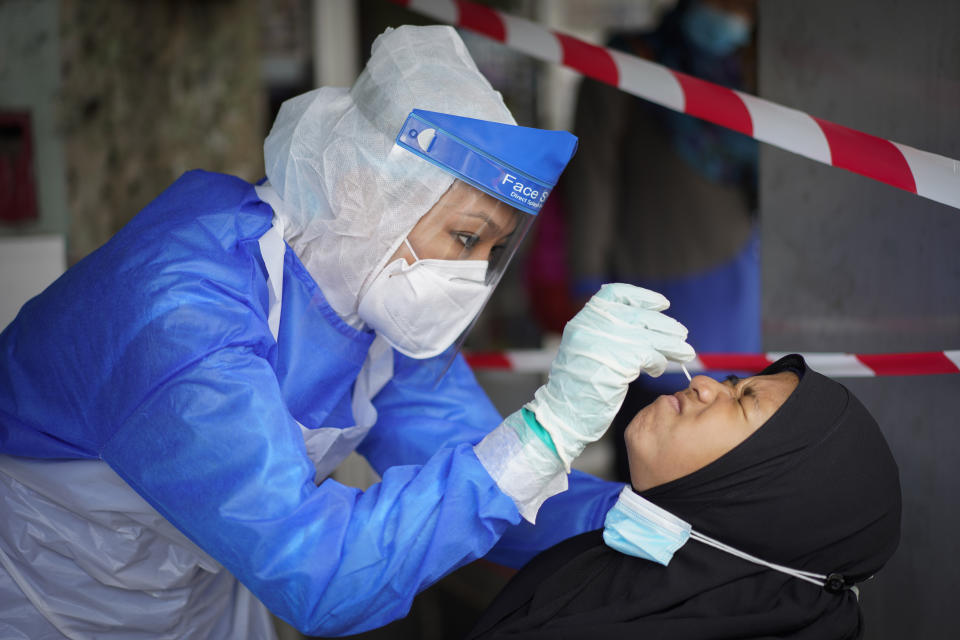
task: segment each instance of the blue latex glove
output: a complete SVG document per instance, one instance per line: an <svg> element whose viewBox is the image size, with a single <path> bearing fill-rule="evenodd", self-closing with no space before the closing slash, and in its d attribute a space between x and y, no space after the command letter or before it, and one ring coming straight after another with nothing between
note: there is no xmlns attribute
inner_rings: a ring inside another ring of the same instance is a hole
<svg viewBox="0 0 960 640"><path fill-rule="evenodd" d="M655 377L662 374L669 360L685 362L695 357L694 349L686 343L687 331L684 326L661 312L669 307L668 299L658 293L626 284L605 284L565 327L558 353L552 364L547 383L538 389L533 400L525 406L535 414L537 420L549 433L566 470L587 444L598 439L604 434L621 406L629 384L643 372Z"/></svg>

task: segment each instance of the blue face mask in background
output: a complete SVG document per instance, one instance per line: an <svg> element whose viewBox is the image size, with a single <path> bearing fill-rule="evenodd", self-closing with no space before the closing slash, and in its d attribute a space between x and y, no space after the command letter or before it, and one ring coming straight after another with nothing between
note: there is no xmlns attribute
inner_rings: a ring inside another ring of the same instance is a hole
<svg viewBox="0 0 960 640"><path fill-rule="evenodd" d="M714 56L727 56L750 40L751 25L745 17L725 12L712 6L704 4L696 4L685 13L682 20L682 28L688 39L697 47Z"/></svg>

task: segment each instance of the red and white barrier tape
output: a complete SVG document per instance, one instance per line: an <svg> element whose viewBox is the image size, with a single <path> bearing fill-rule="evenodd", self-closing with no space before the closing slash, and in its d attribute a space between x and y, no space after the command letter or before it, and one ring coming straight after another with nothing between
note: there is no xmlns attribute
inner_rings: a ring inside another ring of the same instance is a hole
<svg viewBox="0 0 960 640"><path fill-rule="evenodd" d="M960 350L931 352L864 354L834 353L801 353L811 368L825 375L838 378L946 374L960 374ZM547 373L556 354L556 350L517 350L498 352L464 352L467 362L474 370L504 370L519 373ZM756 354L716 353L702 353L686 365L691 374L720 370L730 370L754 373L758 371L790 352L769 352ZM680 366L669 362L667 372L680 372Z"/></svg>
<svg viewBox="0 0 960 640"><path fill-rule="evenodd" d="M750 95L695 78L641 58L586 42L565 34L551 31L533 22L470 2L454 0L389 0L442 22L462 27L489 37L537 59L570 67L585 75L612 85L626 92L679 112L686 113L745 134L761 141L826 164L846 169L947 205L960 209L960 163L956 160L877 137Z"/></svg>

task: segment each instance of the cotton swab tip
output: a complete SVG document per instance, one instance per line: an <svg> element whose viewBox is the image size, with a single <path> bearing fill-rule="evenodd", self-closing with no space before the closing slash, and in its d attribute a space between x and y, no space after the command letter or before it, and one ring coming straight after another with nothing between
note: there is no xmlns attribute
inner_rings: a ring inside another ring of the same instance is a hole
<svg viewBox="0 0 960 640"><path fill-rule="evenodd" d="M688 380L688 381L692 382L692 380L691 376L686 367L685 364L681 363L681 368L683 372Z"/></svg>

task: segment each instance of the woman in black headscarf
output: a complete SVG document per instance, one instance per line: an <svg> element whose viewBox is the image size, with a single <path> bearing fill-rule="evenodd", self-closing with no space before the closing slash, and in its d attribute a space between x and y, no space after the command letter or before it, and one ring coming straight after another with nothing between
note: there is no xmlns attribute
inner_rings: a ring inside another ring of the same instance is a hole
<svg viewBox="0 0 960 640"><path fill-rule="evenodd" d="M469 638L621 638L685 640L719 638L845 639L862 637L863 627L856 585L874 575L892 555L898 543L901 507L898 470L885 440L872 416L844 386L808 368L801 356L785 356L754 377L722 383L697 375L688 389L660 399L637 414L626 435L634 494L692 525L694 539L682 544L665 566L633 555L657 556L666 540L656 535L632 542L641 553L628 556L606 545L601 530L570 538L539 555L514 577L479 620ZM752 561L701 542L698 532L751 556ZM619 529L608 515L606 536L614 546L625 549ZM757 559L779 565L779 570L756 563Z"/></svg>

